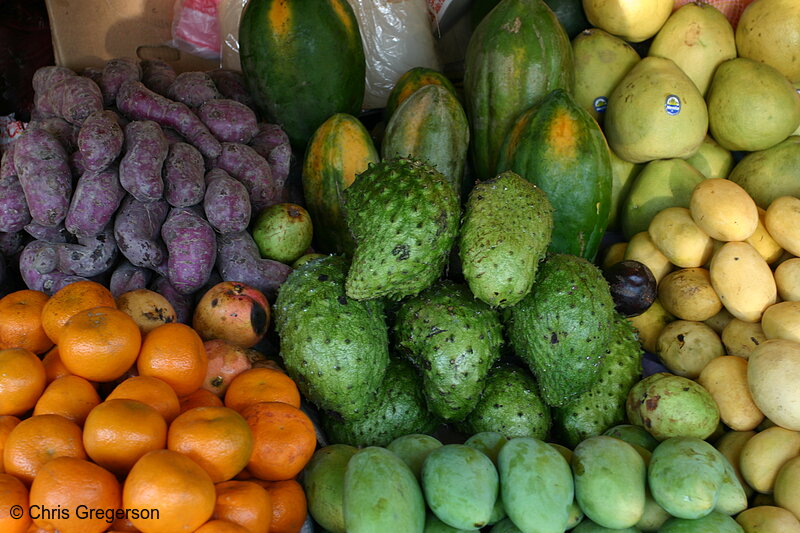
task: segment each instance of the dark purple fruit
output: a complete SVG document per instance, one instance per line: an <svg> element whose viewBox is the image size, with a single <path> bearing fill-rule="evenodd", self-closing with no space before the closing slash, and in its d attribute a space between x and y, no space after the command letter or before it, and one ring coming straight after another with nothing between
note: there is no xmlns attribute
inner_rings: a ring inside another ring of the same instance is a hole
<svg viewBox="0 0 800 533"><path fill-rule="evenodd" d="M645 312L653 303L657 295L657 282L651 270L643 263L633 260L623 260L604 269L603 274L610 287L610 291L618 313L625 317L637 316Z"/></svg>

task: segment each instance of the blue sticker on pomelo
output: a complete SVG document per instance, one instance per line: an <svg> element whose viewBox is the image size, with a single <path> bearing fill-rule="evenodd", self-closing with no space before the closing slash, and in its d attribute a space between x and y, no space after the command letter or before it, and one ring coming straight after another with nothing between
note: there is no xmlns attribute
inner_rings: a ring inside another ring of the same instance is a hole
<svg viewBox="0 0 800 533"><path fill-rule="evenodd" d="M665 109L668 115L674 116L680 113L681 107L681 102L680 98L676 95L668 95L665 102Z"/></svg>
<svg viewBox="0 0 800 533"><path fill-rule="evenodd" d="M595 112L602 113L606 111L608 101L607 97L603 96L599 96L593 101L593 105Z"/></svg>

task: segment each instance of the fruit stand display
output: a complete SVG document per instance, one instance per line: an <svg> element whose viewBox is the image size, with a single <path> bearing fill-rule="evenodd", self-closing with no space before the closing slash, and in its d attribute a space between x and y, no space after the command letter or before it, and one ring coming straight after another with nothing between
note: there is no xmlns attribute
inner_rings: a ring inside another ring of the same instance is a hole
<svg viewBox="0 0 800 533"><path fill-rule="evenodd" d="M458 75L429 65L407 65L377 108L365 109L367 81L381 58L371 57L363 3L355 0L249 0L241 12L237 40L241 68L181 69L161 58L113 57L79 70L52 64L35 70L30 120L3 150L0 166L0 531L117 532L427 533L446 532L800 532L800 88L800 4L795 0L714 1L478 0L451 5L469 34Z"/></svg>

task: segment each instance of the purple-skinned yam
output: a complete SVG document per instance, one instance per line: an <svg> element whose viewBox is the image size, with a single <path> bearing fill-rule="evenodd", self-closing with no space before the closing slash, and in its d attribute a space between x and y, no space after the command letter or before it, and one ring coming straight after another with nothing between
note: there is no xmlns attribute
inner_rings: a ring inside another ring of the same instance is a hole
<svg viewBox="0 0 800 533"><path fill-rule="evenodd" d="M121 253L134 265L149 268L159 272L165 268L167 256L167 251L160 235L161 227L169 212L170 207L164 199L152 202L140 202L128 194L123 200L116 214L114 221L114 235Z"/></svg>
<svg viewBox="0 0 800 533"><path fill-rule="evenodd" d="M78 237L87 237L99 234L112 219L126 194L119 181L118 165L112 165L99 171L89 171L83 174L77 181L65 222L65 226L69 232Z"/></svg>
<svg viewBox="0 0 800 533"><path fill-rule="evenodd" d="M125 137L123 129L119 123L117 114L110 110L103 110L89 116L81 127L77 137L77 147L81 154L81 163L85 169L97 171L107 167L120 155L125 142Z"/></svg>
<svg viewBox="0 0 800 533"><path fill-rule="evenodd" d="M252 211L248 193L244 185L239 181L235 179L222 169L216 168L210 170L206 175L206 190L203 205L205 216L210 225L219 233L233 233L246 230L250 222Z"/></svg>
<svg viewBox="0 0 800 533"><path fill-rule="evenodd" d="M72 177L67 152L55 136L43 129L29 129L15 140L13 164L25 195L26 201L33 221L46 226L56 226L65 219L72 193Z"/></svg>
<svg viewBox="0 0 800 533"><path fill-rule="evenodd" d="M143 83L135 81L126 81L120 88L117 94L117 106L118 110L132 120L153 120L162 126L174 129L201 152L206 158L214 158L219 156L221 149L220 143L190 108L185 104L167 98L147 88Z"/></svg>
<svg viewBox="0 0 800 533"><path fill-rule="evenodd" d="M125 140L125 152L119 163L119 180L122 187L130 194L138 200L146 202L161 199L164 193L164 183L162 175L163 165L169 150L169 145L159 124L150 120L135 120L126 125L124 130Z"/></svg>
<svg viewBox="0 0 800 533"><path fill-rule="evenodd" d="M153 271L147 268L136 266L123 258L116 266L109 279L109 289L115 298L124 293L134 290L147 288L148 284L153 276Z"/></svg>
<svg viewBox="0 0 800 533"><path fill-rule="evenodd" d="M258 122L255 112L248 106L232 99L221 98L206 101L197 108L196 112L198 116L213 134L222 142L234 142L247 144L258 131Z"/></svg>
<svg viewBox="0 0 800 533"><path fill-rule="evenodd" d="M185 207L197 204L203 201L205 190L205 162L200 152L193 146L184 142L175 142L169 146L168 154L163 166L164 198L169 204L175 207Z"/></svg>
<svg viewBox="0 0 800 533"><path fill-rule="evenodd" d="M213 166L224 170L233 177L243 183L248 192L253 210L257 212L264 208L277 203L277 191L273 180L269 163L250 146L239 143L223 142L220 156L214 162Z"/></svg>
<svg viewBox="0 0 800 533"><path fill-rule="evenodd" d="M183 294L191 294L197 291L207 282L215 264L217 246L215 232L208 222L193 210L189 208L172 208L161 228L161 237L166 246L168 254L167 263L167 272L171 285L179 292Z"/></svg>
<svg viewBox="0 0 800 533"><path fill-rule="evenodd" d="M263 292L269 300L273 302L280 287L292 270L290 266L273 260L261 258L258 247L249 232L243 231L236 233L223 234L218 237L217 269L224 281L238 281L252 286Z"/></svg>

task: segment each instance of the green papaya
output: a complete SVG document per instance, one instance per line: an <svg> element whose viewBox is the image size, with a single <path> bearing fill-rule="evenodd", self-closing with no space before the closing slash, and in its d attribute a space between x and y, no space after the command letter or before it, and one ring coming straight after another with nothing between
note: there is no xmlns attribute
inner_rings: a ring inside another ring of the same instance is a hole
<svg viewBox="0 0 800 533"><path fill-rule="evenodd" d="M577 104L569 92L559 88L548 93L516 118L503 143L496 168L497 172L513 171L542 189L553 207L553 229L549 247L550 252L575 254L593 262L610 219L612 187L612 171L609 149L599 125L584 108Z"/></svg>
<svg viewBox="0 0 800 533"><path fill-rule="evenodd" d="M497 159L504 139L518 115L552 90L559 87L571 90L573 84L572 53L569 38L554 12L543 0L502 0L482 19L471 36L466 50L464 80L465 107L471 129L471 153L477 179L486 179L496 174Z"/></svg>

